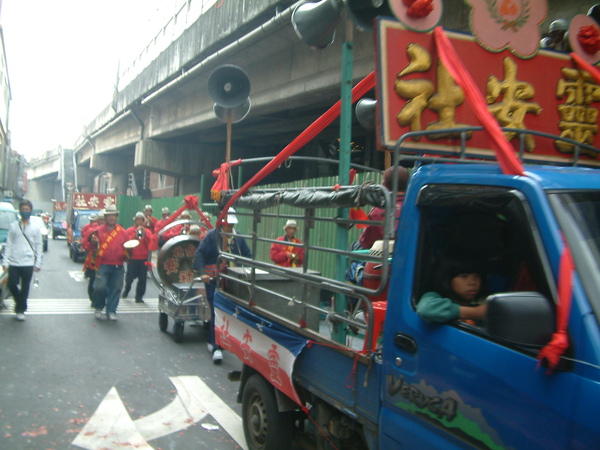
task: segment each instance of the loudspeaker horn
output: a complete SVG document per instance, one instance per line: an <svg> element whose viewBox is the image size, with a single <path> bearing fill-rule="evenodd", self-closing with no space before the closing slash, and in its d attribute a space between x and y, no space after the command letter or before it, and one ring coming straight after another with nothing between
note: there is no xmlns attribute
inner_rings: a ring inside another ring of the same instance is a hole
<svg viewBox="0 0 600 450"><path fill-rule="evenodd" d="M388 4L388 0L344 0L345 4L354 23L361 31L373 31L373 21L378 16L384 16L395 17Z"/></svg>
<svg viewBox="0 0 600 450"><path fill-rule="evenodd" d="M209 94L215 103L224 108L234 108L242 104L248 99L250 91L250 82L246 73L238 66L228 64L220 66L212 72L208 80L208 90Z"/></svg>
<svg viewBox="0 0 600 450"><path fill-rule="evenodd" d="M291 20L296 33L302 41L311 46L320 49L326 48L335 40L335 28L341 20L341 11L340 0L322 0L318 2L304 3L296 7L292 13Z"/></svg>
<svg viewBox="0 0 600 450"><path fill-rule="evenodd" d="M376 122L376 109L377 101L373 99L367 98L363 98L358 101L355 108L355 113L358 121L365 129L370 130L374 130Z"/></svg>
<svg viewBox="0 0 600 450"><path fill-rule="evenodd" d="M233 108L226 108L216 103L214 104L213 109L214 112L217 117L224 122L227 122L228 117L228 113L231 114L232 123L236 123L242 121L246 117L249 112L251 108L251 101L249 97L243 103Z"/></svg>

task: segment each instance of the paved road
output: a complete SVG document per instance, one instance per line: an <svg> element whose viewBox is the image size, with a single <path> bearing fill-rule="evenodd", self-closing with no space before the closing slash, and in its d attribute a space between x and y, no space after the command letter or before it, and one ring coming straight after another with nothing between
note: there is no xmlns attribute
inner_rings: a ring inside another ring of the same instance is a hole
<svg viewBox="0 0 600 450"><path fill-rule="evenodd" d="M42 271L38 273L39 287L32 288L26 322L17 322L10 310L13 301L7 300L8 310L0 310L0 436L2 449L128 448L145 449L223 449L244 448L239 406L235 401L238 385L227 381L226 374L232 370L239 370L241 365L233 355L227 354L221 367L213 365L205 346L207 330L186 325L183 343L174 343L171 332L163 333L158 330L157 288L149 281L145 304L137 304L130 298L121 300L117 322L95 320L86 295L86 284L80 273L81 264L69 260L65 240L50 240Z"/></svg>

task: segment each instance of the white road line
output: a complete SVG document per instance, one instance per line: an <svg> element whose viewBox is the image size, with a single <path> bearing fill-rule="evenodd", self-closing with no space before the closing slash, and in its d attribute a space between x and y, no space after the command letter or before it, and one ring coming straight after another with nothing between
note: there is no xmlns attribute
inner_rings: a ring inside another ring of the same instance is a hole
<svg viewBox="0 0 600 450"><path fill-rule="evenodd" d="M196 387L196 380L200 380L195 376L183 376L181 377L170 377L170 379L177 389L177 395L173 401L163 409L144 417L134 421L135 426L147 442L169 434L188 428L192 423L196 423L203 419L209 413L194 394Z"/></svg>
<svg viewBox="0 0 600 450"><path fill-rule="evenodd" d="M242 419L225 403L198 377L189 377L197 379L194 385L193 395L198 398L201 403L205 406L209 413L225 430L236 442L244 450L248 449L243 432Z"/></svg>
<svg viewBox="0 0 600 450"><path fill-rule="evenodd" d="M27 315L45 315L68 314L92 314L93 312L88 298L70 299L30 299L28 301L28 306ZM144 298L145 303L137 303L132 299L121 299L116 313L127 314L158 313L158 298ZM7 299L5 302L6 309L0 309L0 315L13 315L14 303L12 299Z"/></svg>

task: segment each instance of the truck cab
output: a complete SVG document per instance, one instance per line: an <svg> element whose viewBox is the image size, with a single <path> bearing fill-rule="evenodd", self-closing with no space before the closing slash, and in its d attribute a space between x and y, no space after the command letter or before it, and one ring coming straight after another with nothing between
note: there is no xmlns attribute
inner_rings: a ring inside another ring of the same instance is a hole
<svg viewBox="0 0 600 450"><path fill-rule="evenodd" d="M526 177L503 176L498 167L461 165L426 165L418 169L412 178L403 206L389 289L396 294L388 298L383 349L385 382L382 386L381 435L380 448L404 447L417 448L426 442L434 447L457 448L466 444L490 448L520 448L526 441L529 448L583 448L599 439L597 423L593 418L593 398L598 399L598 386L600 293L598 281L600 196L596 171L592 169L526 167ZM432 281L444 258L457 254L478 259L488 287L488 310L485 323L479 325L458 321L444 324L427 322L417 314L416 307L423 294L434 289ZM560 305L569 299L560 297L562 260L567 245L577 268L572 277L572 301L569 310L568 333L569 347L553 373L540 365L539 352L550 341L557 326Z"/></svg>
<svg viewBox="0 0 600 450"><path fill-rule="evenodd" d="M85 256L85 251L82 246L81 242L82 236L81 234L83 227L89 223L91 214L97 214L100 210L79 210L74 212L73 218L69 226L67 236L67 241L69 248L69 256L75 263L81 258Z"/></svg>

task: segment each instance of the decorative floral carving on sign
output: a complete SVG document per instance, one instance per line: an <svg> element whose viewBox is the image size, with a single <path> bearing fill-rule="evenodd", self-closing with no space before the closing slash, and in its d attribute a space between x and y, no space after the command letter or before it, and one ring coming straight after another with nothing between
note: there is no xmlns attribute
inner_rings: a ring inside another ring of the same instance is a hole
<svg viewBox="0 0 600 450"><path fill-rule="evenodd" d="M546 0L464 0L472 7L470 24L472 32L482 47L492 52L499 52L508 48L516 56L523 59L531 58L538 52L541 35L539 25L545 20L547 12L547 5Z"/></svg>

